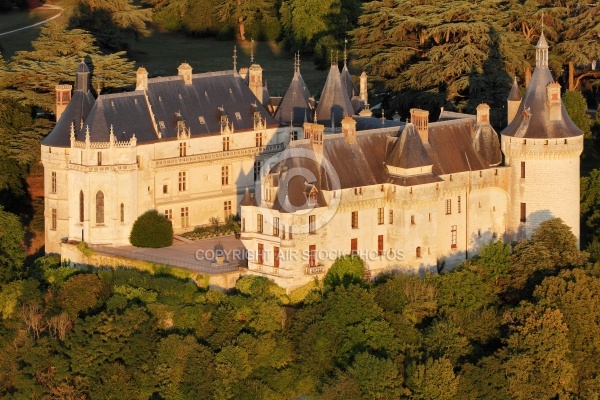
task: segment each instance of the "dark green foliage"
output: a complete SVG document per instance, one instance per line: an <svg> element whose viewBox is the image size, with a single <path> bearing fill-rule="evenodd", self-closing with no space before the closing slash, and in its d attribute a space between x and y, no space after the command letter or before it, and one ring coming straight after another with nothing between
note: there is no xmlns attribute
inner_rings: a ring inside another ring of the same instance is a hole
<svg viewBox="0 0 600 400"><path fill-rule="evenodd" d="M344 256L341 256L337 258L329 269L324 279L325 288L332 289L340 285L346 286L346 287L352 284L359 284L363 281L365 272L364 263L361 258L355 255L348 255Z"/></svg>
<svg viewBox="0 0 600 400"><path fill-rule="evenodd" d="M580 91L569 90L564 93L562 99L565 107L571 119L578 128L582 130L586 139L591 138L591 122L590 118L587 114L587 103L584 97Z"/></svg>
<svg viewBox="0 0 600 400"><path fill-rule="evenodd" d="M107 295L108 289L105 284L101 281L97 275L93 274L80 274L72 277L61 285L58 295L58 300L61 307L73 320L81 313L97 307L102 298Z"/></svg>
<svg viewBox="0 0 600 400"><path fill-rule="evenodd" d="M140 247L146 247L155 248L166 247L172 245L173 239L173 229L169 220L155 210L149 210L143 214L135 221L129 238L132 245Z"/></svg>
<svg viewBox="0 0 600 400"><path fill-rule="evenodd" d="M23 264L26 254L23 246L24 232L20 222L17 216L3 210L0 205L0 284L6 283L19 278L23 276L24 270Z"/></svg>

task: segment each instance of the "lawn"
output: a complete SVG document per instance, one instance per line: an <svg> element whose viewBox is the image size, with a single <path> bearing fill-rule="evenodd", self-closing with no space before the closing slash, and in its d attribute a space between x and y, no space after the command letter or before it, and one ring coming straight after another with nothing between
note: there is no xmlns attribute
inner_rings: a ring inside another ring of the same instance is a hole
<svg viewBox="0 0 600 400"><path fill-rule="evenodd" d="M150 37L141 39L132 44L132 57L136 62L136 66L144 66L152 77L158 75L164 76L176 74L179 63L186 62L192 66L194 73L202 72L219 71L233 68L233 48L237 45L237 69L250 66L251 42L218 41L214 39L189 37L183 34L154 31ZM293 75L294 56L282 49L272 42L254 42L254 59L263 69L263 82L267 83L271 96L282 96L288 87ZM316 71L311 58L303 57L301 61L301 73L311 93L322 90L328 71Z"/></svg>
<svg viewBox="0 0 600 400"><path fill-rule="evenodd" d="M60 12L59 10L53 9L37 8L29 11L25 10L15 10L8 12L0 12L0 33L9 31L36 23L51 17ZM8 59L13 56L16 51L21 50L31 50L31 42L38 37L42 25L5 35L0 36L0 51L2 51L3 58Z"/></svg>

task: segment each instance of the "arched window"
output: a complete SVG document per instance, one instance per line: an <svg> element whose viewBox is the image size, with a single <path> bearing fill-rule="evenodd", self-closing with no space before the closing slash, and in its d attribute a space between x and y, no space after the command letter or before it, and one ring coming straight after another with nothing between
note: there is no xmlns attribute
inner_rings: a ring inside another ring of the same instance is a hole
<svg viewBox="0 0 600 400"><path fill-rule="evenodd" d="M124 223L125 216L124 205L122 202L120 205L120 222L123 223Z"/></svg>
<svg viewBox="0 0 600 400"><path fill-rule="evenodd" d="M420 246L416 248L416 258L421 258L421 248Z"/></svg>
<svg viewBox="0 0 600 400"><path fill-rule="evenodd" d="M102 191L98 191L96 195L96 224L103 224L104 222L104 195Z"/></svg>
<svg viewBox="0 0 600 400"><path fill-rule="evenodd" d="M79 220L82 224L84 221L84 196L83 191L80 191L79 200Z"/></svg>

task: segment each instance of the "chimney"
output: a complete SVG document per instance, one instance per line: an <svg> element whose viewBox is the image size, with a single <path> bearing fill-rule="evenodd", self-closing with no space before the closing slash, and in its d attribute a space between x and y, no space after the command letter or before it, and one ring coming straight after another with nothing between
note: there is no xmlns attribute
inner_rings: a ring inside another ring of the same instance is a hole
<svg viewBox="0 0 600 400"><path fill-rule="evenodd" d="M429 111L414 108L410 110L411 116L411 120L412 124L416 127L420 137L423 143L428 143L428 121Z"/></svg>
<svg viewBox="0 0 600 400"><path fill-rule="evenodd" d="M136 73L136 90L141 90L145 91L148 90L148 73L146 69L143 67L139 67Z"/></svg>
<svg viewBox="0 0 600 400"><path fill-rule="evenodd" d="M262 68L258 64L254 64L250 66L248 71L249 81L249 87L261 104L263 104L263 95L262 72Z"/></svg>
<svg viewBox="0 0 600 400"><path fill-rule="evenodd" d="M364 70L360 76L360 97L361 99L365 105L365 108L368 103L367 81L367 75L365 71Z"/></svg>
<svg viewBox="0 0 600 400"><path fill-rule="evenodd" d="M483 103L476 107L476 121L477 125L489 125L490 121L490 106L485 103Z"/></svg>
<svg viewBox="0 0 600 400"><path fill-rule="evenodd" d="M356 122L351 116L347 116L341 121L342 133L344 134L346 142L350 144L352 143L356 143Z"/></svg>
<svg viewBox="0 0 600 400"><path fill-rule="evenodd" d="M71 95L72 85L65 84L63 85L55 85L56 97L56 109L55 113L57 122L60 118L60 117L66 108L71 99Z"/></svg>
<svg viewBox="0 0 600 400"><path fill-rule="evenodd" d="M304 129L305 139L310 139L311 144L312 148L315 153L323 154L324 127L324 125L316 123L309 123L307 121L304 125Z"/></svg>
<svg viewBox="0 0 600 400"><path fill-rule="evenodd" d="M184 62L178 68L178 76L182 76L185 85L191 85L192 83L192 68L189 64Z"/></svg>
<svg viewBox="0 0 600 400"><path fill-rule="evenodd" d="M547 105L549 113L549 117L550 121L561 121L562 117L561 88L559 84L555 82L547 84Z"/></svg>

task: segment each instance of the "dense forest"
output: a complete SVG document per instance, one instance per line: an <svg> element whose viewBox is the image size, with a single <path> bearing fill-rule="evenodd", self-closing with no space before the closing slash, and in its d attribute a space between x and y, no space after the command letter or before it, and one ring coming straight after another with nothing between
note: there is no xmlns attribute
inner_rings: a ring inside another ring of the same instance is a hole
<svg viewBox="0 0 600 400"><path fill-rule="evenodd" d="M63 266L53 257L39 258L31 268L3 274L0 295L0 395L4 398L101 399L288 399L292 398L321 399L472 399L595 398L600 390L600 276L599 251L590 254L577 250L577 240L566 225L557 219L544 222L530 239L515 244L489 243L478 255L452 271L426 275L390 274L377 277L373 283L363 280L362 260L348 256L337 261L322 282L316 282L288 295L264 277L242 277L231 294L207 289L201 280L182 280L168 274L167 270L153 274L132 269L82 270ZM18 251L6 247L19 237L1 239L0 251L20 261ZM0 257L3 268L8 260Z"/></svg>
<svg viewBox="0 0 600 400"><path fill-rule="evenodd" d="M189 398L250 399L321 398L325 399L458 398L513 399L550 398L597 398L600 390L600 175L597 165L599 120L590 122L585 110L596 98L597 72L588 65L600 56L598 6L586 1L564 0L435 1L281 0L145 0L63 0L67 22L46 24L31 51L20 51L10 59L0 59L0 398L104 399L185 399ZM360 259L340 259L324 279L288 295L264 278L244 277L230 294L208 289L202 282L179 278L158 267L156 274L130 269L81 270L62 265L55 257L28 257L24 248L29 228L43 229L43 209L31 202L26 179L39 171L39 141L53 127L54 84L72 82L72 72L82 57L92 66L92 86L97 94L130 89L134 73L128 43L148 34L151 21L169 30L221 39L276 40L289 50L316 54L317 65L327 66L334 51L342 52L347 39L352 60L369 71L377 90L388 90L400 109L417 106L433 109L443 106L467 112L484 100L497 108L494 123L502 125L505 100L513 74L523 83L533 63L533 46L541 33L542 15L545 33L552 44L551 68L567 90L563 97L572 119L587 133L581 199L584 253L577 250L577 239L559 219L543 223L530 240L514 243L489 243L478 255L454 270L424 275L389 274L365 282ZM0 5L23 5L27 2L5 0Z"/></svg>

